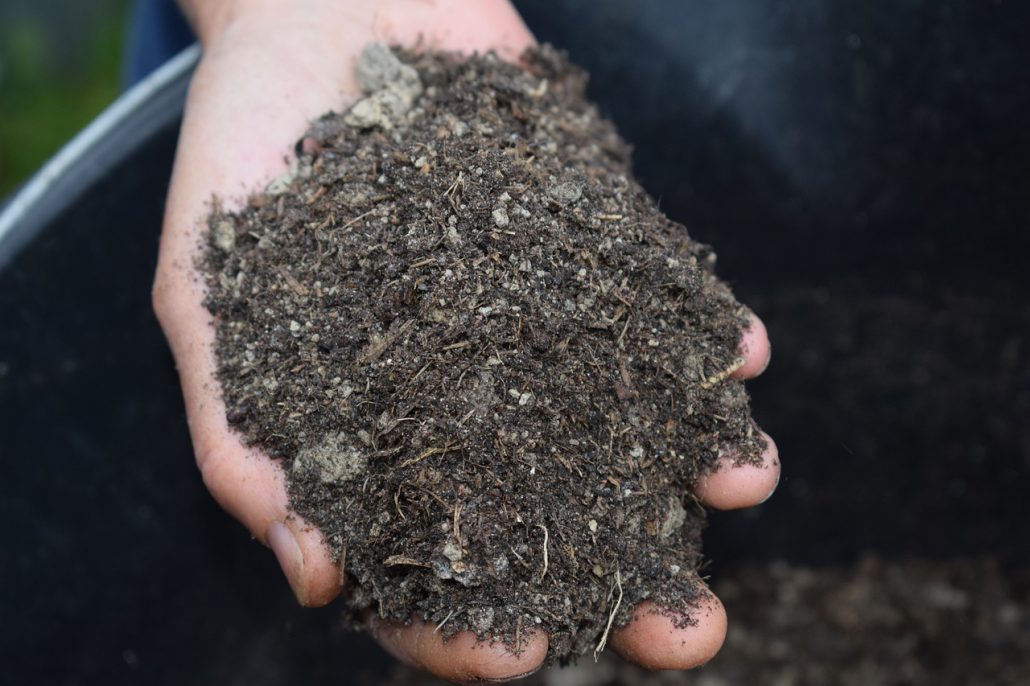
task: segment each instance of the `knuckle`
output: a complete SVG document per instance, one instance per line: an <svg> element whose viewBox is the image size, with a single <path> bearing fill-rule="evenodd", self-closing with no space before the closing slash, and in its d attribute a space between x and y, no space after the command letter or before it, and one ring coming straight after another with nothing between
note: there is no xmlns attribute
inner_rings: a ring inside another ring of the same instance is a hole
<svg viewBox="0 0 1030 686"><path fill-rule="evenodd" d="M166 327L172 313L171 295L173 291L167 277L160 269L156 274L152 285L151 294L151 304L154 312L158 320L162 327Z"/></svg>
<svg viewBox="0 0 1030 686"><path fill-rule="evenodd" d="M221 501L232 481L232 473L230 461L225 457L224 453L209 447L201 447L195 451L195 459L203 481L209 492L217 499Z"/></svg>

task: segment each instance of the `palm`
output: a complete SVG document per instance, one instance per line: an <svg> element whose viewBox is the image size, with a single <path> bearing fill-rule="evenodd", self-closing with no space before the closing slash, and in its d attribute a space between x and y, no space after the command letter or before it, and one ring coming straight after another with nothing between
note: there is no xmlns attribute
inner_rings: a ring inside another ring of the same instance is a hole
<svg viewBox="0 0 1030 686"><path fill-rule="evenodd" d="M154 296L156 308L178 364L197 461L206 484L214 497L258 538L273 548L299 600L307 606L329 603L341 591L342 575L316 532L290 511L280 465L242 444L229 429L215 376L214 330L203 304L203 286L194 266L212 196L230 208L286 169L293 145L314 118L331 109L339 109L358 96L352 65L363 45L375 39L412 44L439 24L444 47L464 51L501 46L507 55L515 55L533 41L506 2L473 4L480 11L451 16L445 10L419 17L430 9L407 10L400 21L391 24L384 15L363 23L344 14L331 23L318 23L311 12L259 18L233 27L208 46L190 89L168 201ZM417 623L409 627L372 626L384 647L397 657L450 679L507 677L533 671L546 656L547 638L538 634L518 657L463 633L445 643L438 634ZM676 630L664 617L644 613L625 630L612 636L611 645L633 661L652 667L681 668L702 662L718 650L725 628L725 614L713 596L710 611L702 614L699 626ZM779 470L724 470L698 493L713 506L738 507L759 501L766 495ZM759 372L769 349L762 330L756 327L744 376Z"/></svg>

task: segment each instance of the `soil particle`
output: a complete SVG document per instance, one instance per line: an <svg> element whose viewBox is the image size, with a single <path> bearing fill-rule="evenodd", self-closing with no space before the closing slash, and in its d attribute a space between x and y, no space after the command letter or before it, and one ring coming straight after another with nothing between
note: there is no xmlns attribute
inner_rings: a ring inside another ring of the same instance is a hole
<svg viewBox="0 0 1030 686"><path fill-rule="evenodd" d="M688 624L699 592L700 534L706 518L689 489L727 447L742 460L756 461L762 450L742 383L730 379L747 314L713 273L715 255L664 215L630 175L629 148L584 96L586 76L549 47L527 53L518 67L489 54L469 59L435 53L416 55L370 45L357 68L368 96L342 115L326 114L300 142L292 168L238 214L214 212L203 264L209 288L208 307L216 317L218 369L229 420L245 441L284 463L293 508L320 529L334 554L346 553L346 578L355 622L368 609L391 621L433 621L446 636L465 629L518 646L535 629L549 633L551 659L592 653L609 623L624 625L634 604L650 598Z"/></svg>

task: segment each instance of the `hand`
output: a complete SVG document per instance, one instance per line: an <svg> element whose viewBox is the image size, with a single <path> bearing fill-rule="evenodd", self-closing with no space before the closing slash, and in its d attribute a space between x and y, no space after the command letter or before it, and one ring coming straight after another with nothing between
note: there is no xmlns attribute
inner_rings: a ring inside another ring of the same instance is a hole
<svg viewBox="0 0 1030 686"><path fill-rule="evenodd" d="M321 606L341 593L342 574L316 530L290 510L282 467L257 450L244 446L228 426L215 371L215 331L204 305L203 279L193 267L213 195L228 209L241 206L247 194L285 170L292 147L315 117L353 101L359 94L353 71L362 47L372 41L434 47L468 52L494 49L512 61L534 40L507 0L352 0L343 3L336 0L223 0L216 2L196 0L185 7L199 33L205 52L190 87L168 200L154 291L154 306L178 365L197 462L207 487L220 504L274 551L299 602L307 606ZM547 654L547 636L538 633L518 656L464 632L447 641L422 622L401 626L374 621L371 629L387 651L402 660L450 680L505 679L536 671ZM717 653L725 635L726 617L719 600L713 596L697 615L698 625L677 630L667 618L638 607L635 621L611 637L610 646L628 659L649 668L681 669L699 665ZM765 467L720 468L697 486L698 497L717 510L749 506L765 500L779 479L779 464L771 441ZM744 379L759 374L768 360L769 346L763 325L757 319L745 339L748 361L735 375Z"/></svg>

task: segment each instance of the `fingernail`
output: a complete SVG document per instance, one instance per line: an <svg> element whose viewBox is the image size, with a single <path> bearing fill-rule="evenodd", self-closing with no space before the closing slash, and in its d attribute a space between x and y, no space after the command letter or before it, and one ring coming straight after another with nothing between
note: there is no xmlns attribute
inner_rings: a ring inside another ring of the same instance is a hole
<svg viewBox="0 0 1030 686"><path fill-rule="evenodd" d="M506 683L528 677L536 673L542 669L543 664L541 664L529 671L519 674L511 676L498 678L484 678L479 681L481 683Z"/></svg>
<svg viewBox="0 0 1030 686"><path fill-rule="evenodd" d="M777 477L776 481L773 486L769 492L758 504L760 505L764 503L770 499L776 491L781 478L783 477L781 472Z"/></svg>
<svg viewBox="0 0 1030 686"><path fill-rule="evenodd" d="M267 540L270 547L276 556L285 575L300 605L307 605L306 599L301 588L301 581L304 569L304 563L303 554L299 545L293 534L283 522L273 522L267 532Z"/></svg>
<svg viewBox="0 0 1030 686"><path fill-rule="evenodd" d="M758 373L758 376L762 374L767 370L771 363L772 355L772 345L770 342L767 355L763 365L761 369Z"/></svg>

